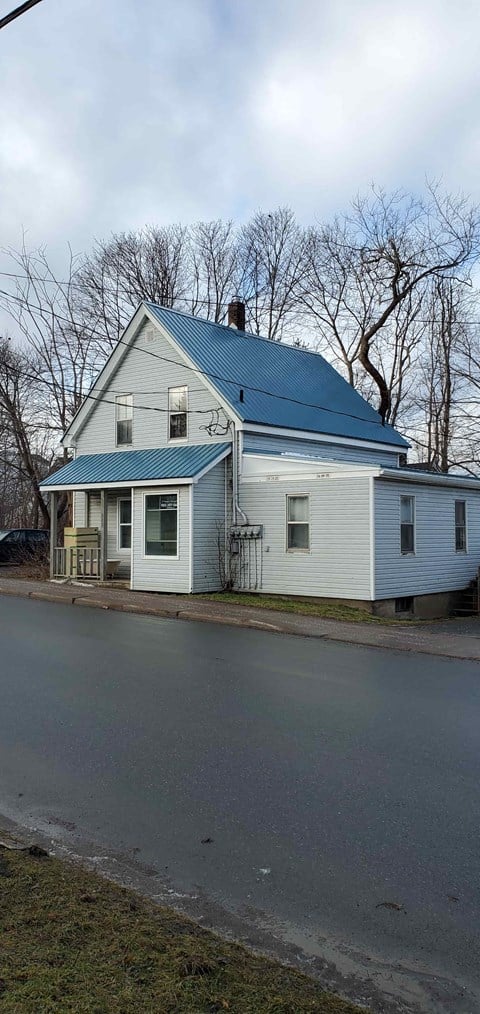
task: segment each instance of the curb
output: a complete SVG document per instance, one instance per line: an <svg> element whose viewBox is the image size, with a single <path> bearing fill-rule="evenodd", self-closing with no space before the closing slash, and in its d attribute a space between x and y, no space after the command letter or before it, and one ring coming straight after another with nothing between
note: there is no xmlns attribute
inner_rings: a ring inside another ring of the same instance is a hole
<svg viewBox="0 0 480 1014"><path fill-rule="evenodd" d="M166 619L203 622L286 635L347 644L359 648L365 648L414 654L425 654L457 661L479 663L480 655L468 655L446 650L434 650L428 646L404 643L398 644L381 643L368 639L358 639L345 633L305 631L301 631L288 625L282 626L261 620L201 612L187 607L183 609L157 607L92 598L85 596L59 595L54 592L16 589L0 586L0 595L30 599L60 604L80 606Z"/></svg>

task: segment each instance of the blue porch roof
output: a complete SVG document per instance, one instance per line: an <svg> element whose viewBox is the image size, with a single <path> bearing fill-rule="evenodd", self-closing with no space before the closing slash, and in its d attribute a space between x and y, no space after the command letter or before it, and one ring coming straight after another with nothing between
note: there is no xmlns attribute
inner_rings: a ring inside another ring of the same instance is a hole
<svg viewBox="0 0 480 1014"><path fill-rule="evenodd" d="M206 445L193 445L144 450L120 451L98 454L81 455L42 481L41 488L60 487L67 489L77 486L108 485L118 483L139 483L159 480L192 479L224 457L230 448L230 443L213 443Z"/></svg>
<svg viewBox="0 0 480 1014"><path fill-rule="evenodd" d="M244 422L377 442L397 446L400 450L409 447L407 441L390 426L382 424L381 417L341 375L319 354L242 332L232 328L146 302L147 307Z"/></svg>

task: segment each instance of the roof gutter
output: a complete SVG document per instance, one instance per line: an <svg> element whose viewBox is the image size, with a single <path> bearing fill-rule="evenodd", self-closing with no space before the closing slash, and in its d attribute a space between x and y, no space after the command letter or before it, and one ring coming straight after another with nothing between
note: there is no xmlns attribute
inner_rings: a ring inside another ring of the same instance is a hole
<svg viewBox="0 0 480 1014"><path fill-rule="evenodd" d="M480 479L458 475L453 475L445 473L422 473L407 469L393 469L381 468L376 476L388 481L405 482L438 486L459 487L474 489L480 492Z"/></svg>

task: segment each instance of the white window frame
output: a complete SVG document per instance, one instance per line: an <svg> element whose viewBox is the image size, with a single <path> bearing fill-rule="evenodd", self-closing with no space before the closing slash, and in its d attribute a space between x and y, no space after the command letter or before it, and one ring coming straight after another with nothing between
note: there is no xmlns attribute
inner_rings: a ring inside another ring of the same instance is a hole
<svg viewBox="0 0 480 1014"><path fill-rule="evenodd" d="M117 552L131 553L133 546L133 503L131 497L119 497L117 500ZM130 523L121 522L121 508L120 506L122 502L126 502L130 503L131 517ZM130 527L131 537L131 544L130 548L124 547L121 544L121 529L125 527Z"/></svg>
<svg viewBox="0 0 480 1014"><path fill-rule="evenodd" d="M402 557L411 557L416 555L417 547L416 515L416 496L412 494L401 494L399 501L399 529L400 553ZM408 499L412 501L413 509L413 519L411 523L413 528L413 550L402 550L402 525L404 524L402 521L402 514L401 505L403 499Z"/></svg>
<svg viewBox="0 0 480 1014"><path fill-rule="evenodd" d="M168 400L167 425L168 426L167 437L169 443L180 444L188 441L189 433L188 415L189 399L188 385L184 384L169 387L167 396ZM184 414L171 411L170 406L170 394L175 391L185 391L186 409L185 408L186 428L186 435L183 437L172 437L170 434L170 424L171 416L173 415Z"/></svg>
<svg viewBox="0 0 480 1014"><path fill-rule="evenodd" d="M454 501L454 528L455 548L455 552L459 554L464 554L468 553L468 524L467 503L466 499L456 499ZM463 527L456 524L456 503L464 503L465 513L465 522ZM465 539L465 543L464 548L457 548L457 529L461 528L464 527Z"/></svg>
<svg viewBox="0 0 480 1014"><path fill-rule="evenodd" d="M289 554L300 554L305 555L311 553L311 521L310 498L310 494L303 492L294 492L296 493L285 494L285 551ZM308 548L299 548L289 547L288 542L288 533L290 524L303 524L307 525L308 531ZM307 508L308 520L305 522L289 522L289 500L293 498L300 498L298 497L307 498Z"/></svg>
<svg viewBox="0 0 480 1014"><path fill-rule="evenodd" d="M131 447L133 444L133 418L134 414L133 395L130 391L115 396L115 447ZM129 442L119 442L118 437L118 422L123 421L118 419L118 406L125 403L124 399L129 398L131 399L131 438Z"/></svg>
<svg viewBox="0 0 480 1014"><path fill-rule="evenodd" d="M180 558L180 517L180 490L167 487L164 490L160 488L144 492L142 498L142 558L147 561L152 560L157 560L165 562L178 561ZM146 497L151 496L173 495L177 497L177 527L176 531L177 555L155 555L146 553Z"/></svg>

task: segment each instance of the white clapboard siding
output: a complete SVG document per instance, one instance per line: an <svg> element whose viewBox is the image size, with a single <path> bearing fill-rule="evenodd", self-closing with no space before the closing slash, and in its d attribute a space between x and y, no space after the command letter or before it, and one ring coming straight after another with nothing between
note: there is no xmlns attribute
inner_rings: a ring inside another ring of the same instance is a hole
<svg viewBox="0 0 480 1014"><path fill-rule="evenodd" d="M191 544L190 521L190 486L180 486L176 487L135 489L133 497L133 526L132 539L134 556L133 560L132 587L137 590L148 590L162 592L189 593L191 583ZM178 508L179 512L178 525L178 559L145 557L144 546L144 495L153 494L168 494L178 491Z"/></svg>
<svg viewBox="0 0 480 1014"><path fill-rule="evenodd" d="M211 409L220 408L219 403L205 386L201 377L183 364L178 352L160 333L152 323L146 323L139 332L132 349L128 350L117 371L98 397L106 399L96 404L77 440L77 456L92 453L106 453L118 450L158 448L168 445L168 388L177 386L188 385L188 409L193 414L188 415L188 444L206 444L212 442L224 442L230 438L224 432L217 436L210 436L204 427L212 420ZM133 394L133 433L131 445L116 448L115 417L115 397L117 393ZM165 357L166 362L142 351ZM225 417L222 410L221 419L225 424ZM138 406L147 406L147 411Z"/></svg>
<svg viewBox="0 0 480 1014"><path fill-rule="evenodd" d="M87 495L87 508L86 513L87 527L94 527L101 528L101 504L100 493L90 492Z"/></svg>
<svg viewBox="0 0 480 1014"><path fill-rule="evenodd" d="M87 515L86 493L79 491L75 491L73 494L73 525L76 527L86 527Z"/></svg>
<svg viewBox="0 0 480 1014"><path fill-rule="evenodd" d="M318 440L305 440L298 438L277 437L264 434L257 434L250 432L245 432L243 445L246 453L259 453L264 454L281 452L293 456L306 457L307 459L316 458L320 460L376 464L387 466L396 466L398 462L398 452L391 451L387 448L378 450L374 448L351 446L332 442L322 441L320 435Z"/></svg>
<svg viewBox="0 0 480 1014"><path fill-rule="evenodd" d="M305 482L290 481L246 483L240 483L240 505L247 514L250 525L264 524L262 591L284 594L333 597L364 600L370 599L370 512L369 481L367 477L349 478L341 479L322 479ZM287 552L286 545L286 494L310 494L310 533L311 543L309 552Z"/></svg>
<svg viewBox="0 0 480 1014"><path fill-rule="evenodd" d="M200 592L216 590L221 588L219 552L224 555L225 540L226 492L225 480L226 474L226 459L217 465L193 486L193 529L194 533L193 550L193 592Z"/></svg>
<svg viewBox="0 0 480 1014"><path fill-rule="evenodd" d="M375 518L376 540L375 554L376 598L402 597L461 589L474 577L480 564L480 492L460 488L454 489L410 483L389 482L376 479L375 484ZM402 555L400 545L400 498L403 494L415 497L416 530L414 555ZM455 499L466 500L467 518L467 552L457 553L455 549Z"/></svg>

